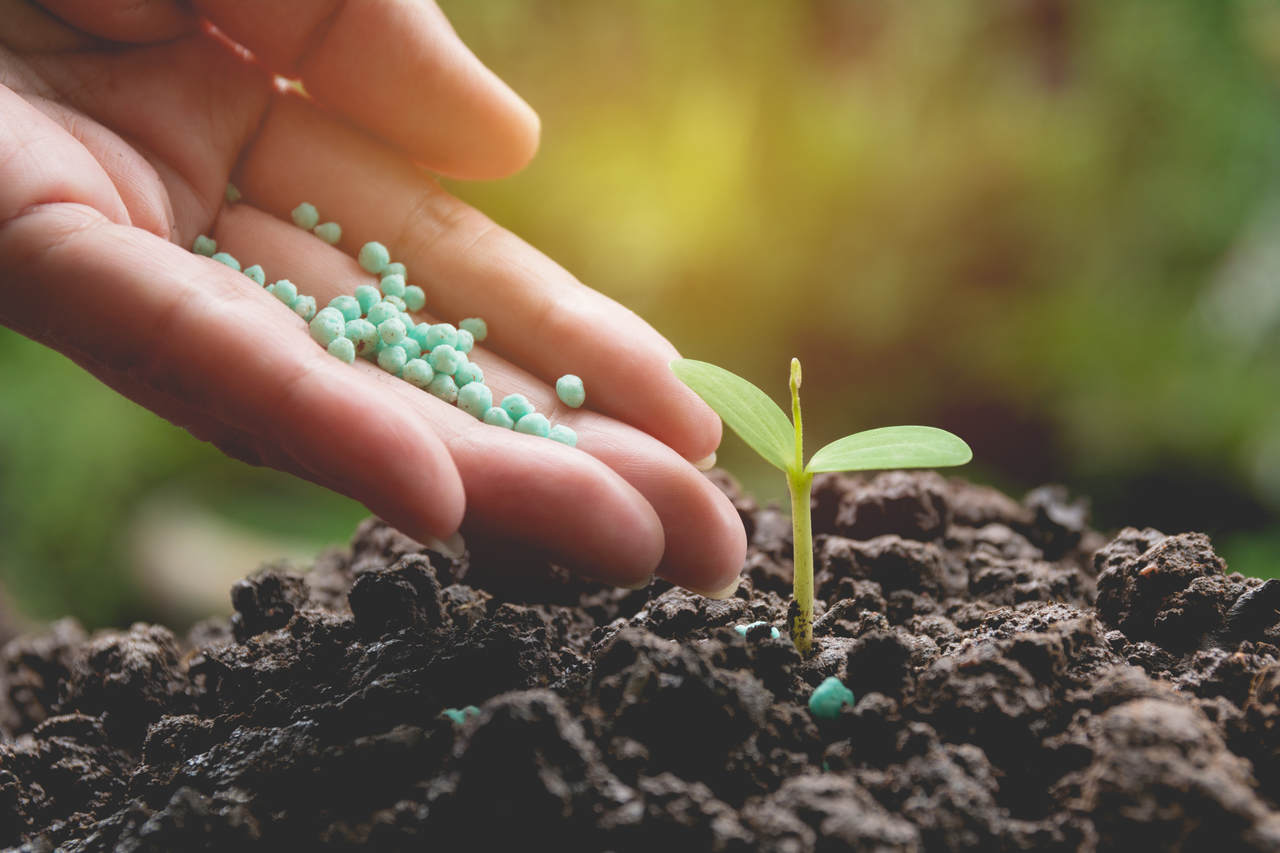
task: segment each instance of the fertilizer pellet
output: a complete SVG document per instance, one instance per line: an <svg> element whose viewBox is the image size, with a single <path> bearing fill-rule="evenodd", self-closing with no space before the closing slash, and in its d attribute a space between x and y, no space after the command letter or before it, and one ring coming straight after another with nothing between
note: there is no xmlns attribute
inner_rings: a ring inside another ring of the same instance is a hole
<svg viewBox="0 0 1280 853"><path fill-rule="evenodd" d="M510 415L500 406L491 406L484 414L482 420L487 424L507 429L514 429L514 422Z"/></svg>
<svg viewBox="0 0 1280 853"><path fill-rule="evenodd" d="M437 374L426 389L433 395L451 404L456 403L458 398L458 389L456 384L451 376L441 374Z"/></svg>
<svg viewBox="0 0 1280 853"><path fill-rule="evenodd" d="M473 336L475 341L482 342L487 338L487 324L485 320L477 317L462 319L459 324L459 327L468 331Z"/></svg>
<svg viewBox="0 0 1280 853"><path fill-rule="evenodd" d="M306 321L310 321L316 313L317 305L314 297L307 295L297 295L291 302L289 307L299 316Z"/></svg>
<svg viewBox="0 0 1280 853"><path fill-rule="evenodd" d="M383 370L394 375L400 375L408 360L407 355L403 349L395 346L388 346L378 352L377 363Z"/></svg>
<svg viewBox="0 0 1280 853"><path fill-rule="evenodd" d="M405 326L399 318L391 318L379 324L378 329L379 335L382 341L389 346L395 345L405 339L406 331Z"/></svg>
<svg viewBox="0 0 1280 853"><path fill-rule="evenodd" d="M532 412L516 420L514 428L516 432L543 437L549 437L550 425L545 415L537 412Z"/></svg>
<svg viewBox="0 0 1280 853"><path fill-rule="evenodd" d="M233 204L239 202L243 195L233 183L228 182L225 189L224 197L227 202Z"/></svg>
<svg viewBox="0 0 1280 853"><path fill-rule="evenodd" d="M566 405L575 409L581 407L585 401L585 389L582 381L577 375L567 374L560 377L556 382L556 392L559 399Z"/></svg>
<svg viewBox="0 0 1280 853"><path fill-rule="evenodd" d="M243 273L260 286L265 285L265 272L260 265L256 264L244 269Z"/></svg>
<svg viewBox="0 0 1280 853"><path fill-rule="evenodd" d="M410 359L419 358L422 354L420 345L412 338L407 335L395 344L404 350Z"/></svg>
<svg viewBox="0 0 1280 853"><path fill-rule="evenodd" d="M410 285L405 288L403 298L408 311L419 311L423 309L425 305L425 293L419 286Z"/></svg>
<svg viewBox="0 0 1280 853"><path fill-rule="evenodd" d="M364 244L358 252L358 262L363 269L375 275L380 274L390 261L389 252L384 245L376 241L371 241Z"/></svg>
<svg viewBox="0 0 1280 853"><path fill-rule="evenodd" d="M317 312L310 322L309 327L310 333L313 339L322 346L326 347L336 338L342 336L345 329L345 324L341 313L335 309L325 308Z"/></svg>
<svg viewBox="0 0 1280 853"><path fill-rule="evenodd" d="M453 374L456 383L461 387L473 383L483 383L484 379L484 374L480 367L473 363L469 362L458 367Z"/></svg>
<svg viewBox="0 0 1280 853"><path fill-rule="evenodd" d="M735 631L745 637L752 629L768 624L764 621L758 621L747 624L739 625L735 626ZM780 633L776 627L770 627L770 635L772 639L780 639Z"/></svg>
<svg viewBox="0 0 1280 853"><path fill-rule="evenodd" d="M217 244L215 240L205 235L200 235L195 238L192 248L192 252L196 254L208 257L212 257L217 250Z"/></svg>
<svg viewBox="0 0 1280 853"><path fill-rule="evenodd" d="M337 223L331 222L326 222L316 226L312 229L313 233L323 241L331 245L338 243L341 239L342 233L342 229Z"/></svg>
<svg viewBox="0 0 1280 853"><path fill-rule="evenodd" d="M241 271L241 266L238 260L228 253L224 252L216 252L211 257L211 259L227 266L238 272Z"/></svg>
<svg viewBox="0 0 1280 853"><path fill-rule="evenodd" d="M346 363L350 364L354 362L356 355L355 347L353 343L350 339L343 337L337 337L331 341L327 347L328 353L333 356Z"/></svg>
<svg viewBox="0 0 1280 853"><path fill-rule="evenodd" d="M353 296L344 294L335 297L328 303L328 307L332 307L338 310L342 313L345 320L349 322L359 318L363 312L357 299Z"/></svg>
<svg viewBox="0 0 1280 853"><path fill-rule="evenodd" d="M384 295L383 301L395 307L400 312L405 312L407 307L406 303L401 297L394 295Z"/></svg>
<svg viewBox="0 0 1280 853"><path fill-rule="evenodd" d="M434 371L426 361L420 358L413 358L407 362L401 373L402 378L419 388L426 390L435 376Z"/></svg>
<svg viewBox="0 0 1280 853"><path fill-rule="evenodd" d="M309 231L315 228L319 221L318 211L315 206L309 203L303 202L293 209L291 213L292 220L296 226L305 230Z"/></svg>
<svg viewBox="0 0 1280 853"><path fill-rule="evenodd" d="M430 326L424 346L429 349L433 349L438 346L443 345L455 346L457 342L457 329L449 323L438 323Z"/></svg>
<svg viewBox="0 0 1280 853"><path fill-rule="evenodd" d="M391 304L384 302L379 302L367 311L367 319L376 326L392 318L399 319L399 311Z"/></svg>
<svg viewBox="0 0 1280 853"><path fill-rule="evenodd" d="M392 274L390 275L384 275L380 280L379 287L385 296L392 296L403 297L406 290L405 280L403 276L398 274Z"/></svg>
<svg viewBox="0 0 1280 853"><path fill-rule="evenodd" d="M570 447L576 447L578 439L576 432L571 428L563 424L551 426L547 437Z"/></svg>
<svg viewBox="0 0 1280 853"><path fill-rule="evenodd" d="M527 415L534 412L534 408L524 395L516 393L505 396L500 404L501 408L511 417L514 422L518 422L522 418Z"/></svg>
<svg viewBox="0 0 1280 853"><path fill-rule="evenodd" d="M271 285L267 288L269 292L286 305L291 305L294 300L299 295L296 286L290 281L286 279L281 279Z"/></svg>
<svg viewBox="0 0 1280 853"><path fill-rule="evenodd" d="M352 341L358 355L364 355L373 351L379 339L376 327L366 319L358 318L346 322L344 333L346 337Z"/></svg>
<svg viewBox="0 0 1280 853"><path fill-rule="evenodd" d="M407 271L405 265L402 263L393 261L388 263L383 269L381 275L385 277L386 275L397 274L403 276L407 276Z"/></svg>
<svg viewBox="0 0 1280 853"><path fill-rule="evenodd" d="M430 328L430 324L424 323L418 323L408 331L408 335L418 342L424 351L430 349L427 345L427 337Z"/></svg>
<svg viewBox="0 0 1280 853"><path fill-rule="evenodd" d="M473 334L464 329L458 329L457 334L457 341L454 346L459 352L468 353L473 349L475 340Z"/></svg>
<svg viewBox="0 0 1280 853"><path fill-rule="evenodd" d="M362 314L370 311L382 298L381 292L375 287L371 285L361 285L356 287L354 296L357 301Z"/></svg>
<svg viewBox="0 0 1280 853"><path fill-rule="evenodd" d="M813 692L808 703L809 709L814 716L823 719L835 719L839 716L841 708L846 704L853 705L854 695L836 676L829 676Z"/></svg>
<svg viewBox="0 0 1280 853"><path fill-rule="evenodd" d="M478 381L459 386L457 401L458 407L472 415L478 419L482 419L487 411L492 407L492 390Z"/></svg>
<svg viewBox="0 0 1280 853"><path fill-rule="evenodd" d="M451 376L460 366L460 354L451 346L447 344L442 344L432 348L428 360L435 372Z"/></svg>

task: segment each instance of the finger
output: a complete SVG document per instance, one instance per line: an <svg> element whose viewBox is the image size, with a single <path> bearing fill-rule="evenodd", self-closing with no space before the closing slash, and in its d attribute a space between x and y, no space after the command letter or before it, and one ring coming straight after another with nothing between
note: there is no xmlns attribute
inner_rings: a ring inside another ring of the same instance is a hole
<svg viewBox="0 0 1280 853"><path fill-rule="evenodd" d="M263 459L276 460L279 453L317 479L332 483L411 536L448 536L460 523L464 508L463 485L446 449L423 420L385 400L376 387L312 344L301 319L241 275L141 230L112 224L95 211L80 205L54 204L36 208L0 227L0 285L6 296L0 309L1 322L55 348L76 352L179 401L212 421L230 425L252 436Z"/></svg>
<svg viewBox="0 0 1280 853"><path fill-rule="evenodd" d="M87 149L53 120L8 88L0 84L0 163L4 164L5 179L0 182L0 225L31 206L59 202L72 202L92 206L114 222L129 222L129 216L124 203L108 175L101 168Z"/></svg>
<svg viewBox="0 0 1280 853"><path fill-rule="evenodd" d="M437 6L429 2L384 2L357 0L319 3L308 0L197 0L194 6L226 34L248 48L277 74L301 78L309 94L439 172L461 178L495 178L518 170L532 158L537 146L539 127L536 114L462 44Z"/></svg>
<svg viewBox="0 0 1280 853"><path fill-rule="evenodd" d="M707 594L724 588L737 576L745 555L745 533L736 511L722 492L671 449L646 434L594 412L570 409L559 402L552 387L497 355L477 347L471 358L484 369L485 381L498 399L509 393L521 393L554 422L569 424L579 435L578 448L592 454L628 482L652 507L662 525L665 547L658 573L678 584ZM586 521L601 499L566 481L564 471L553 468L538 474L517 475L531 451L553 450L553 443L538 439L519 442L514 458L502 454L504 431L477 422L468 415L443 423L441 413L433 412L468 488L468 523L509 537L518 523L525 541L537 539L544 523L529 516L530 508L550 508L555 529L568 529L575 538L600 526ZM352 258L301 230L243 204L231 207L219 217L216 235L219 244L245 262L261 262L270 279L285 271L300 290L315 295L320 304L374 280ZM533 501L526 486L513 489L514 484L546 476L573 492L572 496L552 495ZM457 416L458 410L401 381L391 380L397 390L427 408L440 407ZM609 579L629 586L638 573L610 574ZM481 510L493 520L480 524ZM517 516L501 525L507 515Z"/></svg>
<svg viewBox="0 0 1280 853"><path fill-rule="evenodd" d="M145 43L174 38L195 28L198 22L193 14L176 0L40 0L40 4L64 21L85 32L114 41L130 43Z"/></svg>
<svg viewBox="0 0 1280 853"><path fill-rule="evenodd" d="M290 210L304 199L316 204L324 218L339 220L343 227L342 247L354 255L366 240L383 241L409 269L409 280L425 289L429 310L453 322L468 316L484 316L491 330L486 345L550 383L567 372L582 376L588 388L587 406L645 430L690 459L702 459L714 451L720 440L720 421L712 411L671 373L667 365L677 354L672 345L632 312L580 284L556 264L457 199L383 145L297 99L284 97L273 108L247 153L236 182L254 204L287 220ZM334 180L334 163L345 166L340 180Z"/></svg>

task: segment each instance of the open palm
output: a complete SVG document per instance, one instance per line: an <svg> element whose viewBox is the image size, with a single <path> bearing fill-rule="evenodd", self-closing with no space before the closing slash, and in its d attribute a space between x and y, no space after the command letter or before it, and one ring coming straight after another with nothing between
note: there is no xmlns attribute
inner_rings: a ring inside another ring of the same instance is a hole
<svg viewBox="0 0 1280 853"><path fill-rule="evenodd" d="M493 178L522 168L537 147L538 122L531 110L468 52L433 4L369 0L212 0L0 1L0 322L67 354L109 385L238 458L286 470L350 495L409 534L447 536L465 519L466 528L526 541L603 580L633 585L655 571L691 589L714 592L735 578L745 547L741 525L728 501L686 461L711 455L720 437L718 419L665 368L675 349L635 315L577 282L561 268L440 188L427 171L463 178ZM484 352L473 353L496 397L517 391L580 434L579 449L491 427L366 363L342 364L310 341L303 321L245 276L185 250L203 232L244 262L261 264L270 280L287 277L321 304L370 280L350 256L367 240L382 240L428 296L424 320L483 316L491 328ZM344 227L340 246L330 246L288 223L288 211L304 199ZM551 383L566 371L582 375L589 389L588 410L559 407ZM223 203L228 178L243 191L242 203ZM301 80L308 95L276 84L276 75Z"/></svg>

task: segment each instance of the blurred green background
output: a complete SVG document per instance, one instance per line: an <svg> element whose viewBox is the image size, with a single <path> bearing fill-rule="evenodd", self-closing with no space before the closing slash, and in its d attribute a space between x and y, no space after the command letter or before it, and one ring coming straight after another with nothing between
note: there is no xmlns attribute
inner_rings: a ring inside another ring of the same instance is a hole
<svg viewBox="0 0 1280 853"><path fill-rule="evenodd" d="M996 0L749 2L449 0L441 4L464 40L541 113L544 143L535 164L513 179L450 187L600 290L638 311L690 356L722 363L782 398L791 354L805 362L806 428L813 447L858 428L917 422L947 427L969 440L977 457L965 475L1018 492L1050 479L1092 497L1096 524L1207 530L1235 571L1280 575L1280 4L1261 0ZM0 331L0 578L23 612L36 619L71 613L94 625L151 617L181 623L225 597L226 584L268 556L303 559L324 544L344 541L363 512L357 505L289 478L235 463L105 389L61 357ZM721 461L765 499L782 495L781 480L729 438Z"/></svg>

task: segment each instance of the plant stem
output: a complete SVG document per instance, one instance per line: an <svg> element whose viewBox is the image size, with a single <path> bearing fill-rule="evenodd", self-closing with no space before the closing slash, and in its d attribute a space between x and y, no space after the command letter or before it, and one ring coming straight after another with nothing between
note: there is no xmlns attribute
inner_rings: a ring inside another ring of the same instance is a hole
<svg viewBox="0 0 1280 853"><path fill-rule="evenodd" d="M788 484L790 495L793 526L793 596L797 606L795 617L789 626L793 643L802 655L809 655L812 644L813 606L813 554L811 524L810 491L813 475L805 473L797 475L788 471Z"/></svg>
<svg viewBox="0 0 1280 853"><path fill-rule="evenodd" d="M813 601L813 555L811 525L810 491L813 475L804 471L802 420L799 393L802 377L800 361L793 357L790 368L790 384L795 442L794 462L787 472L788 485L791 501L793 528L793 598L796 604L795 616L789 625L793 643L802 655L808 655L812 645Z"/></svg>

